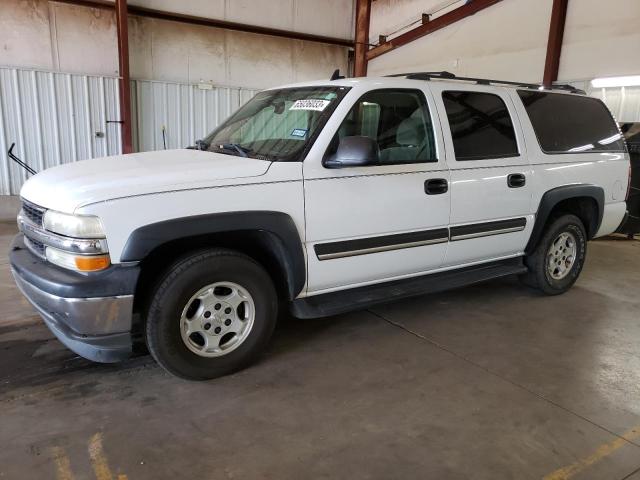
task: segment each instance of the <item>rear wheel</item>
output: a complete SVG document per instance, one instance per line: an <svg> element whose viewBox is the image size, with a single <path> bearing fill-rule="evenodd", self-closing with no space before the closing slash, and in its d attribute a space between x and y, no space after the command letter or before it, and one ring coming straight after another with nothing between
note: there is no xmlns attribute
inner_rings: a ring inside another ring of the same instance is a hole
<svg viewBox="0 0 640 480"><path fill-rule="evenodd" d="M146 328L146 339L150 352L159 364L171 373L183 378L199 380L210 379L230 373L249 365L262 353L269 341L277 320L277 296L271 280L264 268L249 257L233 251L220 249L195 253L180 260L171 266L153 294L147 317Z"/></svg>
<svg viewBox="0 0 640 480"><path fill-rule="evenodd" d="M583 267L586 256L586 248L587 240L585 228L580 219L574 215L568 214L559 217L549 224L542 238L533 253L524 259L529 271L523 278L524 283L540 290L548 295L556 295L566 292L576 281Z"/></svg>

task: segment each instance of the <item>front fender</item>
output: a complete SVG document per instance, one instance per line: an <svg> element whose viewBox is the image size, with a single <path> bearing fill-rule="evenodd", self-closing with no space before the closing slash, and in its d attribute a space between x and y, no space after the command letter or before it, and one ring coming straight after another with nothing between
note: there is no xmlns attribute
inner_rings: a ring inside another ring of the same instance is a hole
<svg viewBox="0 0 640 480"><path fill-rule="evenodd" d="M293 219L285 213L270 211L247 211L243 212L229 212L192 216L167 220L143 226L133 231L127 240L121 256L121 262L141 261L157 248L173 241L221 233L261 232L270 238L269 247L285 273L288 292L291 299L295 298L302 290L306 281L306 265L302 243Z"/></svg>

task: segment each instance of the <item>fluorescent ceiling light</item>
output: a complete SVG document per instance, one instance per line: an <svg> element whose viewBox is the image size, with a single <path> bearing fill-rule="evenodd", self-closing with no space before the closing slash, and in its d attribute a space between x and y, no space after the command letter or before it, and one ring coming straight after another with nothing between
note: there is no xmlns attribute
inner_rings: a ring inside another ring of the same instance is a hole
<svg viewBox="0 0 640 480"><path fill-rule="evenodd" d="M608 77L601 78L597 78L591 81L592 86L595 88L622 87L633 86L640 86L640 74L635 76Z"/></svg>

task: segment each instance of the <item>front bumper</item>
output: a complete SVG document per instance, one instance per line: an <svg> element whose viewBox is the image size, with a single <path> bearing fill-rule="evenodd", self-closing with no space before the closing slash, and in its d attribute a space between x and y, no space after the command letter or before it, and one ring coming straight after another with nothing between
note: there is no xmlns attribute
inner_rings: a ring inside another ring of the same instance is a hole
<svg viewBox="0 0 640 480"><path fill-rule="evenodd" d="M39 258L25 247L22 233L14 238L9 256L12 270L17 286L39 313L49 328L64 345L79 355L93 361L107 363L120 361L129 357L132 352L132 341L131 332L132 326L133 294L139 273L139 266L113 266L103 272L95 274L82 274L61 269Z"/></svg>

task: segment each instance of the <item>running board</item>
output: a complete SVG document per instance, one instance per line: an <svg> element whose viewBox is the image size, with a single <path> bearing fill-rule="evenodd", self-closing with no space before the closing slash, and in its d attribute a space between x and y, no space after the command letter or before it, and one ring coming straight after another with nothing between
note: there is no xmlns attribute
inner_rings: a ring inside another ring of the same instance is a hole
<svg viewBox="0 0 640 480"><path fill-rule="evenodd" d="M510 275L527 273L527 269L524 265L521 257L489 263L469 267L384 283L344 290L297 299L291 303L290 309L293 316L303 319L324 317L361 309L396 300L426 294L440 292Z"/></svg>

